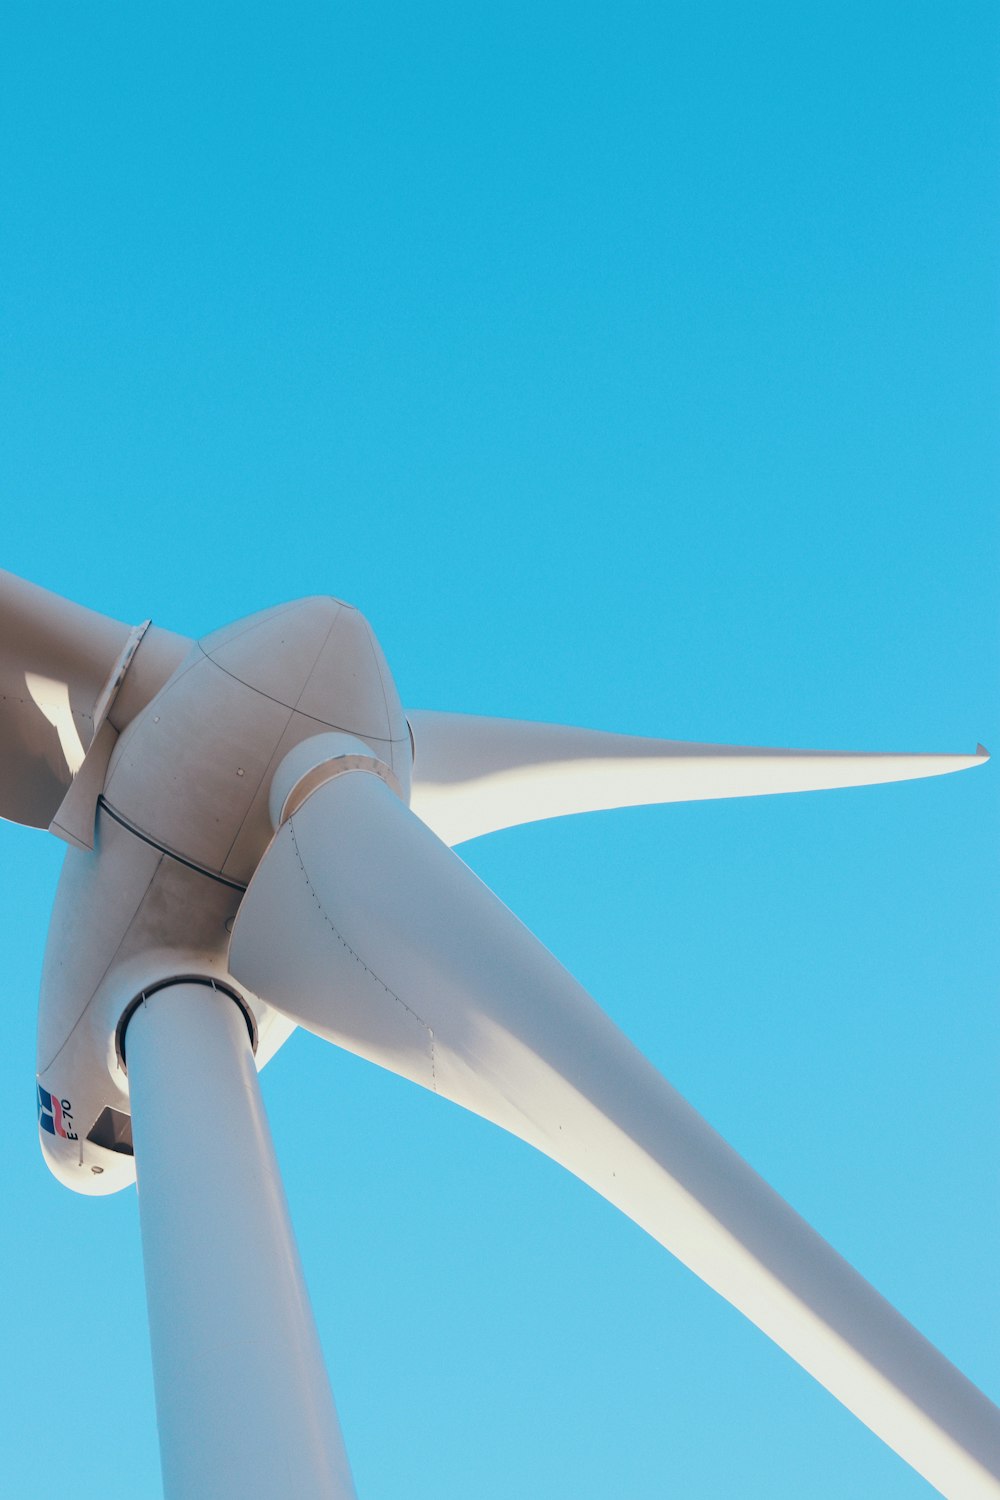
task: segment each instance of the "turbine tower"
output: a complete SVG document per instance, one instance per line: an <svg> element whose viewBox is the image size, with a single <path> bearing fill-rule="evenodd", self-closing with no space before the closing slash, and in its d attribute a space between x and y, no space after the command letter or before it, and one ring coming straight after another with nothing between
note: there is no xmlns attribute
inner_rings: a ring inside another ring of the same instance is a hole
<svg viewBox="0 0 1000 1500"><path fill-rule="evenodd" d="M616 1205L775 1341L945 1496L1000 1498L1000 1412L799 1217L660 1076L553 957L451 850L453 845L495 829L574 812L653 803L844 787L943 774L981 764L987 755L906 755L760 749L648 739L535 723L403 710L387 664L365 617L336 598L310 598L256 614L194 642L145 622L134 629L3 573L0 578L0 816L52 832L68 844L47 946L39 1013L37 1075L40 1143L52 1173L74 1191L101 1196L137 1182L166 1500L269 1500L302 1494L343 1500L354 1493L256 1077L297 1025L454 1101L537 1147Z"/></svg>

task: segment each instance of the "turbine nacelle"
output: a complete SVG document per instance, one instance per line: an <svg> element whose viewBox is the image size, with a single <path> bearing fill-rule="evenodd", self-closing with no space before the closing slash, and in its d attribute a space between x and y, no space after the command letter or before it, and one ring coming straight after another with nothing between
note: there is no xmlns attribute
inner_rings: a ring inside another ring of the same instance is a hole
<svg viewBox="0 0 1000 1500"><path fill-rule="evenodd" d="M211 979L240 997L249 1017L260 1067L292 1030L265 1001L236 985L228 970L229 934L240 898L273 833L269 802L276 770L286 761L308 767L344 746L379 765L401 796L408 797L412 759L410 738L399 697L371 628L358 610L331 598L312 598L254 615L191 644L165 683L101 747L99 731L62 803L72 798L75 830L59 885L43 969L38 1036L39 1131L45 1160L59 1180L80 1193L107 1194L135 1180L121 1021L136 997L177 974ZM323 747L302 757L299 747L314 743ZM105 764L92 773L95 747ZM129 684L124 672L119 697Z"/></svg>

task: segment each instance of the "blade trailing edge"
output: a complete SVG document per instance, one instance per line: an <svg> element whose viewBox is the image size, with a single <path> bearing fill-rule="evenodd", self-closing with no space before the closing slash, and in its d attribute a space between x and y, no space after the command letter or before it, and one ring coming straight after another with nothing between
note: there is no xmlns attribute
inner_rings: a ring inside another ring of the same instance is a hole
<svg viewBox="0 0 1000 1500"><path fill-rule="evenodd" d="M975 755L846 752L749 747L642 738L558 725L426 711L408 713L414 748L412 808L449 846L509 826L575 813L663 803L832 789L908 780L945 774L982 764L989 757L980 745Z"/></svg>

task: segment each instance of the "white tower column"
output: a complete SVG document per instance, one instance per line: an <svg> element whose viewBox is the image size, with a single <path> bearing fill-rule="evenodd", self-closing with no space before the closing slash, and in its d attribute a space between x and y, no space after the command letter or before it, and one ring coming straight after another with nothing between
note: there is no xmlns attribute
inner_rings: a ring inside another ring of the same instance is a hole
<svg viewBox="0 0 1000 1500"><path fill-rule="evenodd" d="M165 1500L285 1500L294 1496L352 1500L355 1494L303 1276L254 1065L246 1019L233 998L207 985L182 981L156 991L140 1003L127 1023L126 1046L145 1271Z"/></svg>

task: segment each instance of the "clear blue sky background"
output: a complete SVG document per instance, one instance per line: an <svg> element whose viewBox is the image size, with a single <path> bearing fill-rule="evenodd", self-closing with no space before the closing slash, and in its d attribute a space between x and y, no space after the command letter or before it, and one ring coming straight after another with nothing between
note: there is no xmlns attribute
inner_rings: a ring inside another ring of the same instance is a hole
<svg viewBox="0 0 1000 1500"><path fill-rule="evenodd" d="M0 16L2 565L110 614L197 634L268 604L320 591L351 599L372 619L407 705L549 719L679 738L849 748L959 750L998 745L998 16L995 4L387 4L10 2ZM504 833L468 846L465 855L732 1143L972 1378L1000 1397L997 1264L999 774L993 767L921 785L606 814ZM931 1491L796 1367L626 1220L529 1149L420 1091L298 1033L263 1076L264 1088L362 1500L918 1499ZM88 1202L59 1189L40 1161L33 1106L35 993L61 846L42 834L1 828L7 1029L0 1080L6 1203L0 1235L0 1493L133 1500L160 1493L134 1193Z"/></svg>

